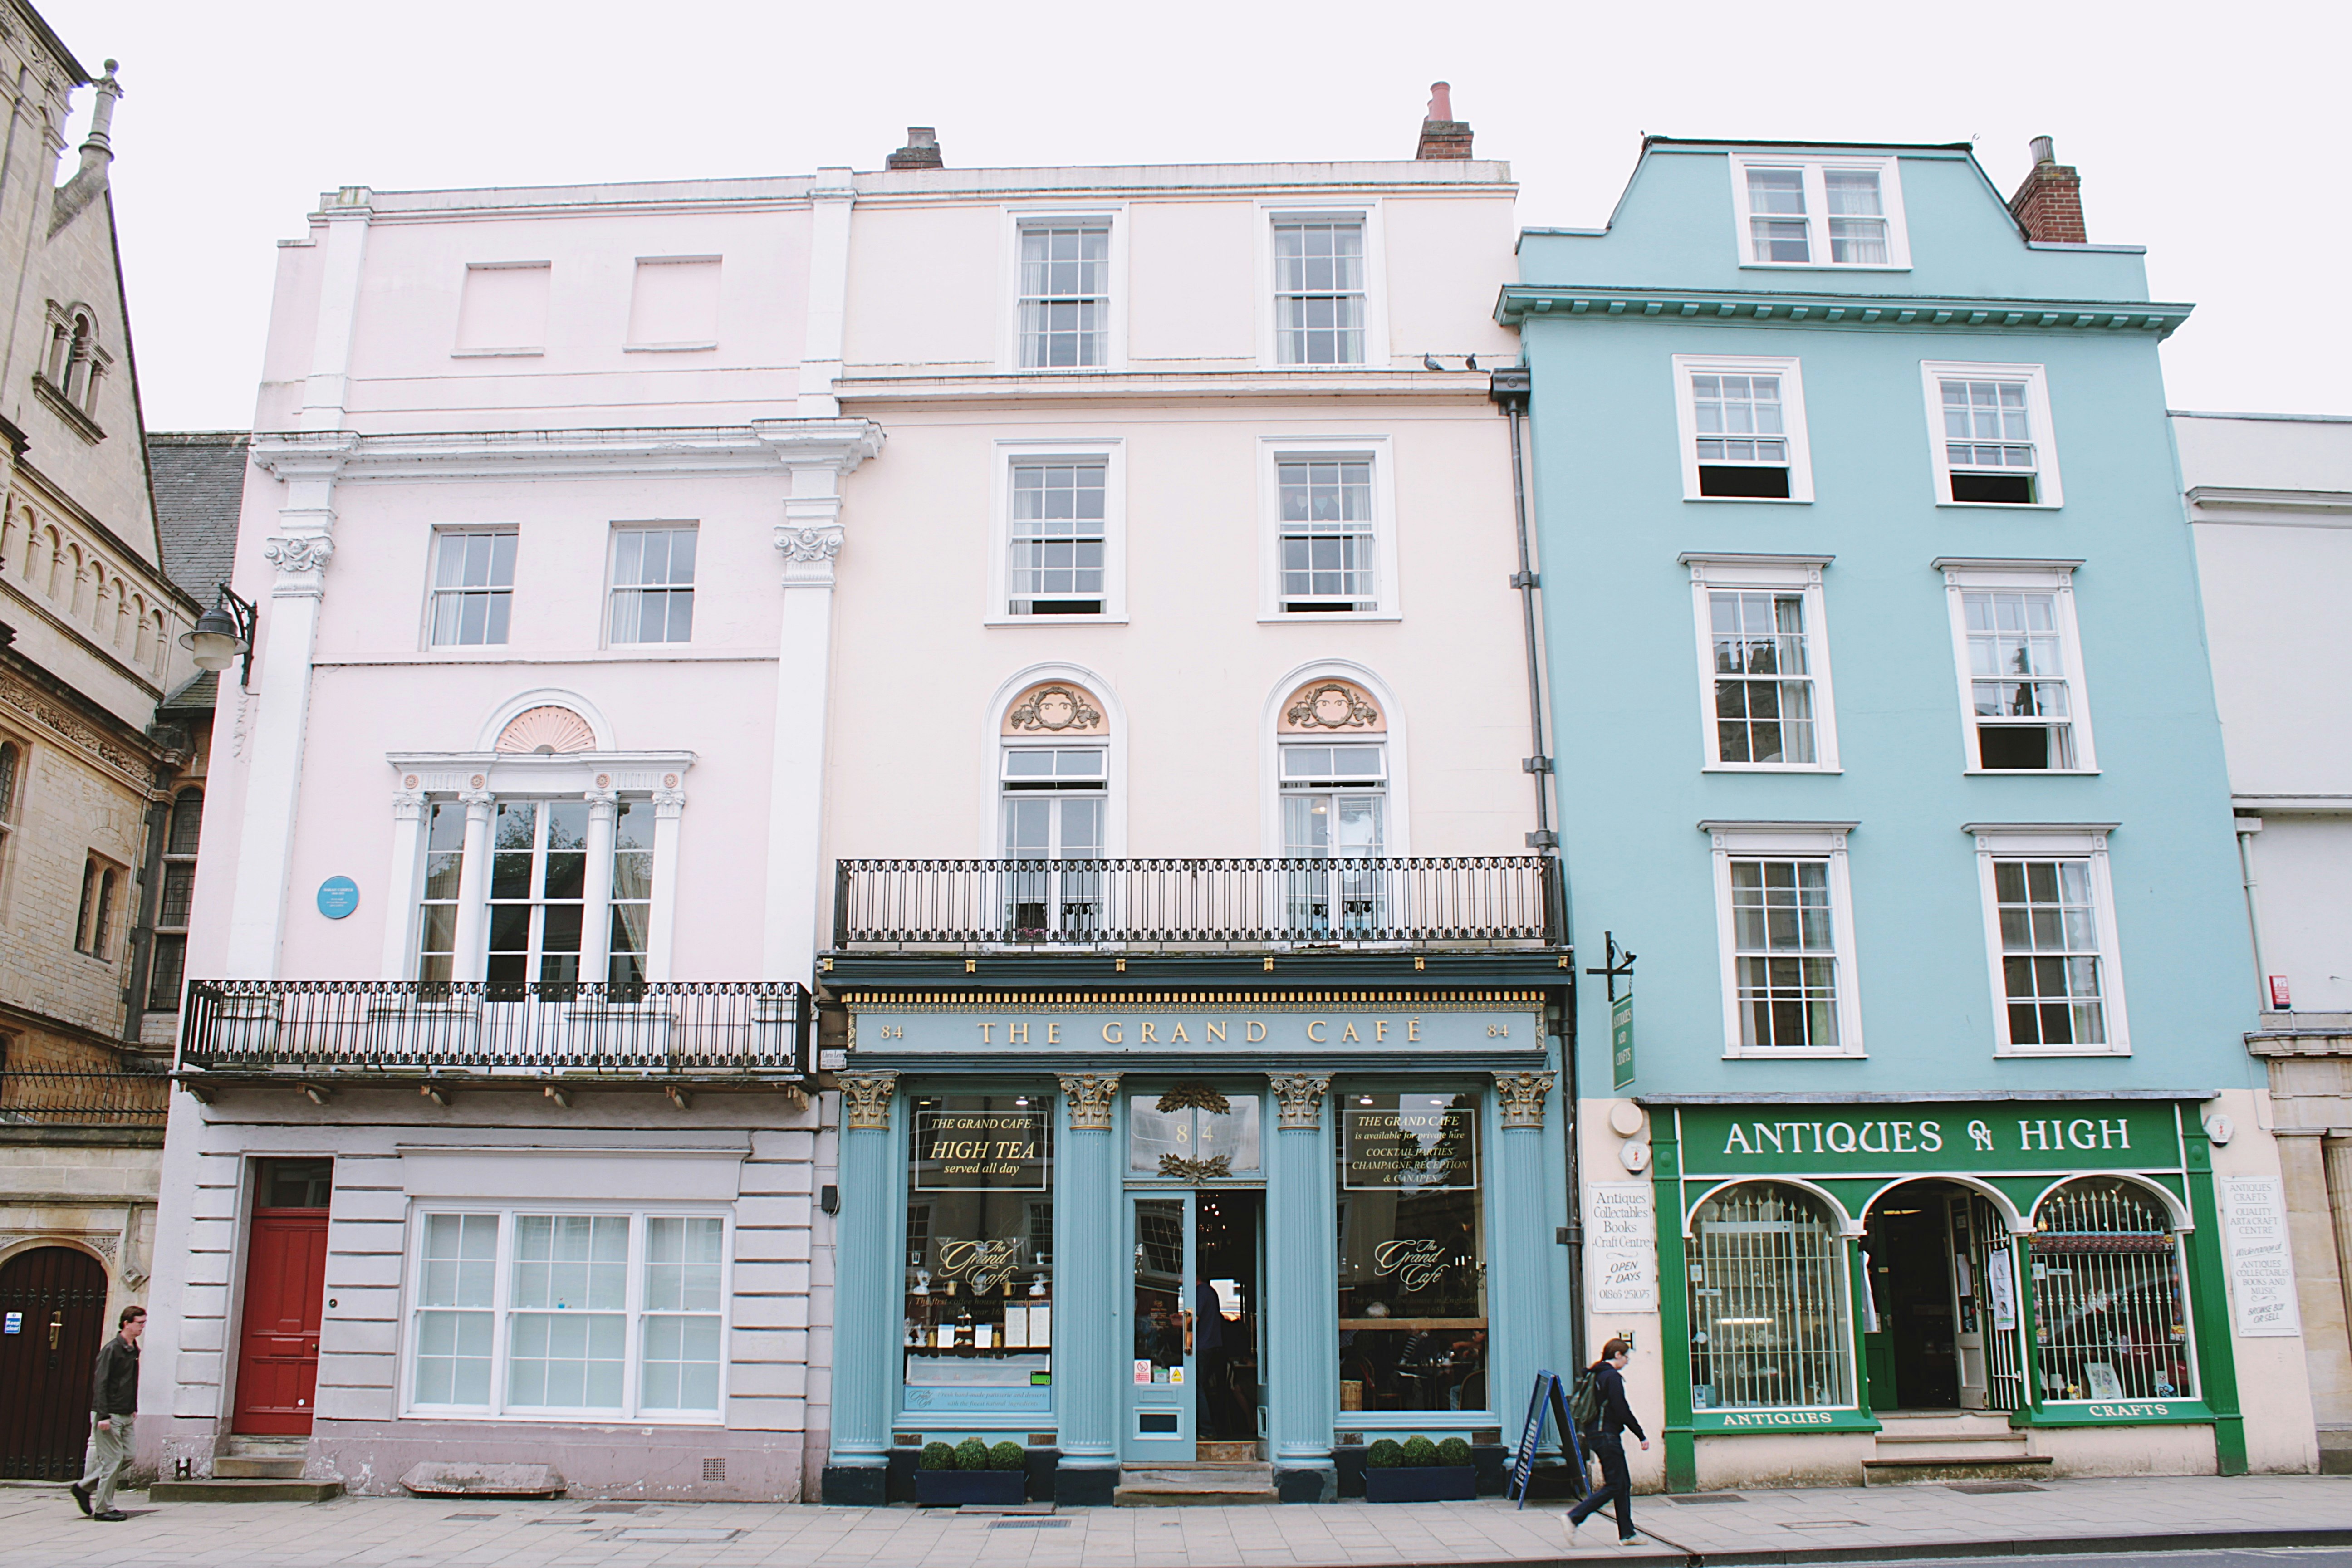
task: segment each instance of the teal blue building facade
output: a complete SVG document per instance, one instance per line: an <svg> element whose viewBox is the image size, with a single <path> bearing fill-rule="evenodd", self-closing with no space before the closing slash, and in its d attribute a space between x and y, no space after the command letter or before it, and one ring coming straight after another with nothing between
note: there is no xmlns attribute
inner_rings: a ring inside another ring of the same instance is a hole
<svg viewBox="0 0 2352 1568"><path fill-rule="evenodd" d="M2151 300L2138 248L2033 238L2081 230L2074 174L2048 158L2007 202L1969 149L1650 140L1605 230L1528 229L1498 316L1520 331L1563 858L1578 949L1597 968L1606 934L1639 957L1580 994L1577 1069L1585 1207L1645 1183L1656 1256L1604 1258L1586 1213L1589 1331L1654 1331L1666 1487L1925 1468L1906 1454L2018 1473L2239 1469L2250 1464L2240 1363L2294 1346L2263 1283L2230 1267L2223 1200L2253 1215L2274 1173L2245 1044L2254 994L2224 765L2157 351L2189 308ZM1902 1424L1953 1441L1893 1447Z"/></svg>

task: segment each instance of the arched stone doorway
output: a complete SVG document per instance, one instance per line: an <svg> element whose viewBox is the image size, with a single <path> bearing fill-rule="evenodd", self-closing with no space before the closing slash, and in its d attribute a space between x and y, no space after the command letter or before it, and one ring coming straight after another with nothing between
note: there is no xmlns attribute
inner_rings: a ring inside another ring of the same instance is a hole
<svg viewBox="0 0 2352 1568"><path fill-rule="evenodd" d="M2015 1410L2022 1401L2014 1252L2007 1216L1985 1194L1953 1181L1925 1180L1903 1183L1882 1193L1867 1210L1864 1241L1867 1300L1856 1305L1862 1321L1869 1407L1875 1411Z"/></svg>
<svg viewBox="0 0 2352 1568"><path fill-rule="evenodd" d="M93 1365L103 1341L103 1315L109 1289L105 1268L97 1259L76 1248L54 1246L29 1248L0 1263L0 1313L5 1313L5 1333L0 1336L0 1478L67 1481L79 1476L84 1468L90 1428L89 1397Z"/></svg>

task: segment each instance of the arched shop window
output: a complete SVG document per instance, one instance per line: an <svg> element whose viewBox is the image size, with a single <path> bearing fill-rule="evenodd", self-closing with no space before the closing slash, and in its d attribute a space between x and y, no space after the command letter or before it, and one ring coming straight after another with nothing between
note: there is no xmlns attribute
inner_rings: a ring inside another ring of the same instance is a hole
<svg viewBox="0 0 2352 1568"><path fill-rule="evenodd" d="M2194 1374L2188 1330L2188 1302L2179 1243L2169 1211L2157 1194L2122 1178L2101 1176L2069 1181L2042 1201L2031 1241L2032 1300L2037 1361L2044 1401L2194 1398Z"/></svg>
<svg viewBox="0 0 2352 1568"><path fill-rule="evenodd" d="M1689 1283L1693 1408L1734 1409L1852 1406L1854 1400L1846 1245L1827 1204L1804 1189L1779 1184L1744 1184L1719 1192L1700 1205L1695 1220Z"/></svg>

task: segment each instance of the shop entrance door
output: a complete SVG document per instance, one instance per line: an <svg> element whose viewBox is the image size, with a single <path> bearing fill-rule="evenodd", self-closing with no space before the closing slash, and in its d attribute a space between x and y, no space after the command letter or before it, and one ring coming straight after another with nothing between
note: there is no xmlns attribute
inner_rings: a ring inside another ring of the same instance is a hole
<svg viewBox="0 0 2352 1568"><path fill-rule="evenodd" d="M1192 1193L1130 1198L1132 1289L1129 1325L1133 1353L1127 1394L1121 1458L1129 1465L1192 1463L1196 1459L1196 1397L1194 1331L1188 1302L1197 1272Z"/></svg>
<svg viewBox="0 0 2352 1568"><path fill-rule="evenodd" d="M1265 1194L1257 1190L1212 1189L1193 1195L1195 1272L1192 1289L1198 1458L1233 1463L1259 1459L1264 1431L1263 1400L1262 1223Z"/></svg>
<svg viewBox="0 0 2352 1568"><path fill-rule="evenodd" d="M1867 1218L1864 1240L1873 1317L1864 1337L1872 1409L1942 1410L1962 1408L1961 1363L1949 1216L1955 1192L1946 1184L1913 1183L1894 1188L1874 1205Z"/></svg>

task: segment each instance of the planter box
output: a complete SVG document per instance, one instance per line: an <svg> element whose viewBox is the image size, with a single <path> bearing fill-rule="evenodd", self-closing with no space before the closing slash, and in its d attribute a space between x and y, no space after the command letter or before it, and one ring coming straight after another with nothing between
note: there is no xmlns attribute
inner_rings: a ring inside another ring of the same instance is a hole
<svg viewBox="0 0 2352 1568"><path fill-rule="evenodd" d="M939 1470L916 1470L916 1500L920 1506L1011 1505L1025 1501L1026 1470L986 1471Z"/></svg>
<svg viewBox="0 0 2352 1568"><path fill-rule="evenodd" d="M1475 1466L1437 1466L1426 1467L1367 1468L1365 1474L1367 1501L1374 1503L1475 1500Z"/></svg>

